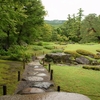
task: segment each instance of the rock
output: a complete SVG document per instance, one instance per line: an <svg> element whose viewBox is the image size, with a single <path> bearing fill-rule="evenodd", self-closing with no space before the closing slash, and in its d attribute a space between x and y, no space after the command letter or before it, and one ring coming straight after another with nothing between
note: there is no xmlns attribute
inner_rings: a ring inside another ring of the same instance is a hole
<svg viewBox="0 0 100 100"><path fill-rule="evenodd" d="M66 63L66 61L68 61L70 56L68 55L70 54L60 53L50 53L45 55L45 60L48 62L54 61L52 62L57 63L63 63L61 62Z"/></svg>
<svg viewBox="0 0 100 100"><path fill-rule="evenodd" d="M47 75L43 73L40 73L35 76L47 76Z"/></svg>
<svg viewBox="0 0 100 100"><path fill-rule="evenodd" d="M86 57L81 56L81 57L76 58L75 61L80 64L90 64L89 58L88 60Z"/></svg>
<svg viewBox="0 0 100 100"><path fill-rule="evenodd" d="M29 72L26 74L33 76L37 75L39 72L35 72L31 71L33 72Z"/></svg>
<svg viewBox="0 0 100 100"><path fill-rule="evenodd" d="M25 95L18 95L6 96L2 96L1 95L0 100L91 100L91 99L84 95L75 93L69 93L65 92L67 93L63 92L50 92L48 93L43 93L35 94L27 95L29 94Z"/></svg>
<svg viewBox="0 0 100 100"><path fill-rule="evenodd" d="M36 82L31 86L34 87L43 88L47 89L51 86L53 86L53 83L47 82Z"/></svg>
<svg viewBox="0 0 100 100"><path fill-rule="evenodd" d="M39 68L39 66L34 66L34 68Z"/></svg>
<svg viewBox="0 0 100 100"><path fill-rule="evenodd" d="M31 81L43 81L43 78L41 77L34 76L30 76L25 78L22 80Z"/></svg>
<svg viewBox="0 0 100 100"><path fill-rule="evenodd" d="M37 71L45 71L45 69L43 68L38 68L33 70Z"/></svg>
<svg viewBox="0 0 100 100"><path fill-rule="evenodd" d="M26 94L37 93L41 93L46 92L42 89L38 88L25 88L27 89L23 89L21 94Z"/></svg>

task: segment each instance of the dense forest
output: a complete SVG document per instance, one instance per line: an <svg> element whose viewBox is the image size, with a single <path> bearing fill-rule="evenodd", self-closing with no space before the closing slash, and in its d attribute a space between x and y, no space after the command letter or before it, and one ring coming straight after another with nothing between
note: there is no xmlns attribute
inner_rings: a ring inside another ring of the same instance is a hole
<svg viewBox="0 0 100 100"><path fill-rule="evenodd" d="M45 41L46 42L53 42L57 41L70 43L74 43L78 42L79 43L96 42L100 42L100 29L99 31L100 23L100 16L95 14L90 14L86 16L84 16L84 13L82 9L81 8L79 9L77 14L70 15L70 13L68 16L66 20L56 20L50 21L44 20L45 15L46 17L46 12L43 5L42 4L41 0L8 0L3 0L5 1L0 0L0 55L10 55L18 52L19 51L14 48L19 48L22 46L31 45L35 42ZM56 26L58 27L53 27Z"/></svg>

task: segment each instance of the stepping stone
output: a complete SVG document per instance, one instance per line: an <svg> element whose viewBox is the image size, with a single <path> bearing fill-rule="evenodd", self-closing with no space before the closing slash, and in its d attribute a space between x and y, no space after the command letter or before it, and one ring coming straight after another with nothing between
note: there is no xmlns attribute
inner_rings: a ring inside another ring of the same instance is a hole
<svg viewBox="0 0 100 100"><path fill-rule="evenodd" d="M43 73L40 73L36 74L36 76L47 76L47 75Z"/></svg>
<svg viewBox="0 0 100 100"><path fill-rule="evenodd" d="M43 81L43 78L41 77L34 76L30 76L24 79L27 81Z"/></svg>
<svg viewBox="0 0 100 100"><path fill-rule="evenodd" d="M33 70L37 71L45 71L45 69L43 68L40 68L36 69Z"/></svg>
<svg viewBox="0 0 100 100"><path fill-rule="evenodd" d="M0 100L92 100L86 96L81 94L73 93L59 92L48 92L50 93L45 93L35 94L27 95L29 94L25 95L18 95L6 96L2 96L1 95ZM41 91L42 90L38 91L41 92Z"/></svg>
<svg viewBox="0 0 100 100"><path fill-rule="evenodd" d="M22 89L22 94L26 94L37 93L42 93L46 92L42 89L38 88L27 88L23 90Z"/></svg>
<svg viewBox="0 0 100 100"><path fill-rule="evenodd" d="M33 75L33 76L38 74L40 72L28 72L28 75Z"/></svg>
<svg viewBox="0 0 100 100"><path fill-rule="evenodd" d="M48 89L50 86L53 86L53 83L47 82L35 82L34 85L33 83L31 87L35 87Z"/></svg>
<svg viewBox="0 0 100 100"><path fill-rule="evenodd" d="M39 68L39 66L34 66L34 68Z"/></svg>

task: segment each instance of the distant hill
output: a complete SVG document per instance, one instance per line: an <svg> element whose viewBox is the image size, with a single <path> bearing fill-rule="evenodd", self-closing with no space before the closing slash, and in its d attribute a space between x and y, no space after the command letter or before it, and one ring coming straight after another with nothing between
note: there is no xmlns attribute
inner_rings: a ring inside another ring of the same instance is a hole
<svg viewBox="0 0 100 100"><path fill-rule="evenodd" d="M66 20L45 20L46 23L51 25L55 27L58 27L63 24Z"/></svg>

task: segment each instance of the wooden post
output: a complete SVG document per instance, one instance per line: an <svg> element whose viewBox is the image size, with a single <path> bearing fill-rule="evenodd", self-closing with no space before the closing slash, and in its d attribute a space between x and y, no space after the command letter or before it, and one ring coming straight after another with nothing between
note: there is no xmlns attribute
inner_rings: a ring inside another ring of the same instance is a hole
<svg viewBox="0 0 100 100"><path fill-rule="evenodd" d="M53 70L51 70L50 76L50 80L53 80Z"/></svg>
<svg viewBox="0 0 100 100"><path fill-rule="evenodd" d="M18 71L18 81L20 81L20 71Z"/></svg>
<svg viewBox="0 0 100 100"><path fill-rule="evenodd" d="M51 64L49 64L48 69L49 73L51 69Z"/></svg>
<svg viewBox="0 0 100 100"><path fill-rule="evenodd" d="M6 85L3 85L3 95L7 95L7 89Z"/></svg>
<svg viewBox="0 0 100 100"><path fill-rule="evenodd" d="M25 60L23 60L23 69L25 69Z"/></svg>
<svg viewBox="0 0 100 100"><path fill-rule="evenodd" d="M58 92L60 92L60 86L58 86L57 89Z"/></svg>

